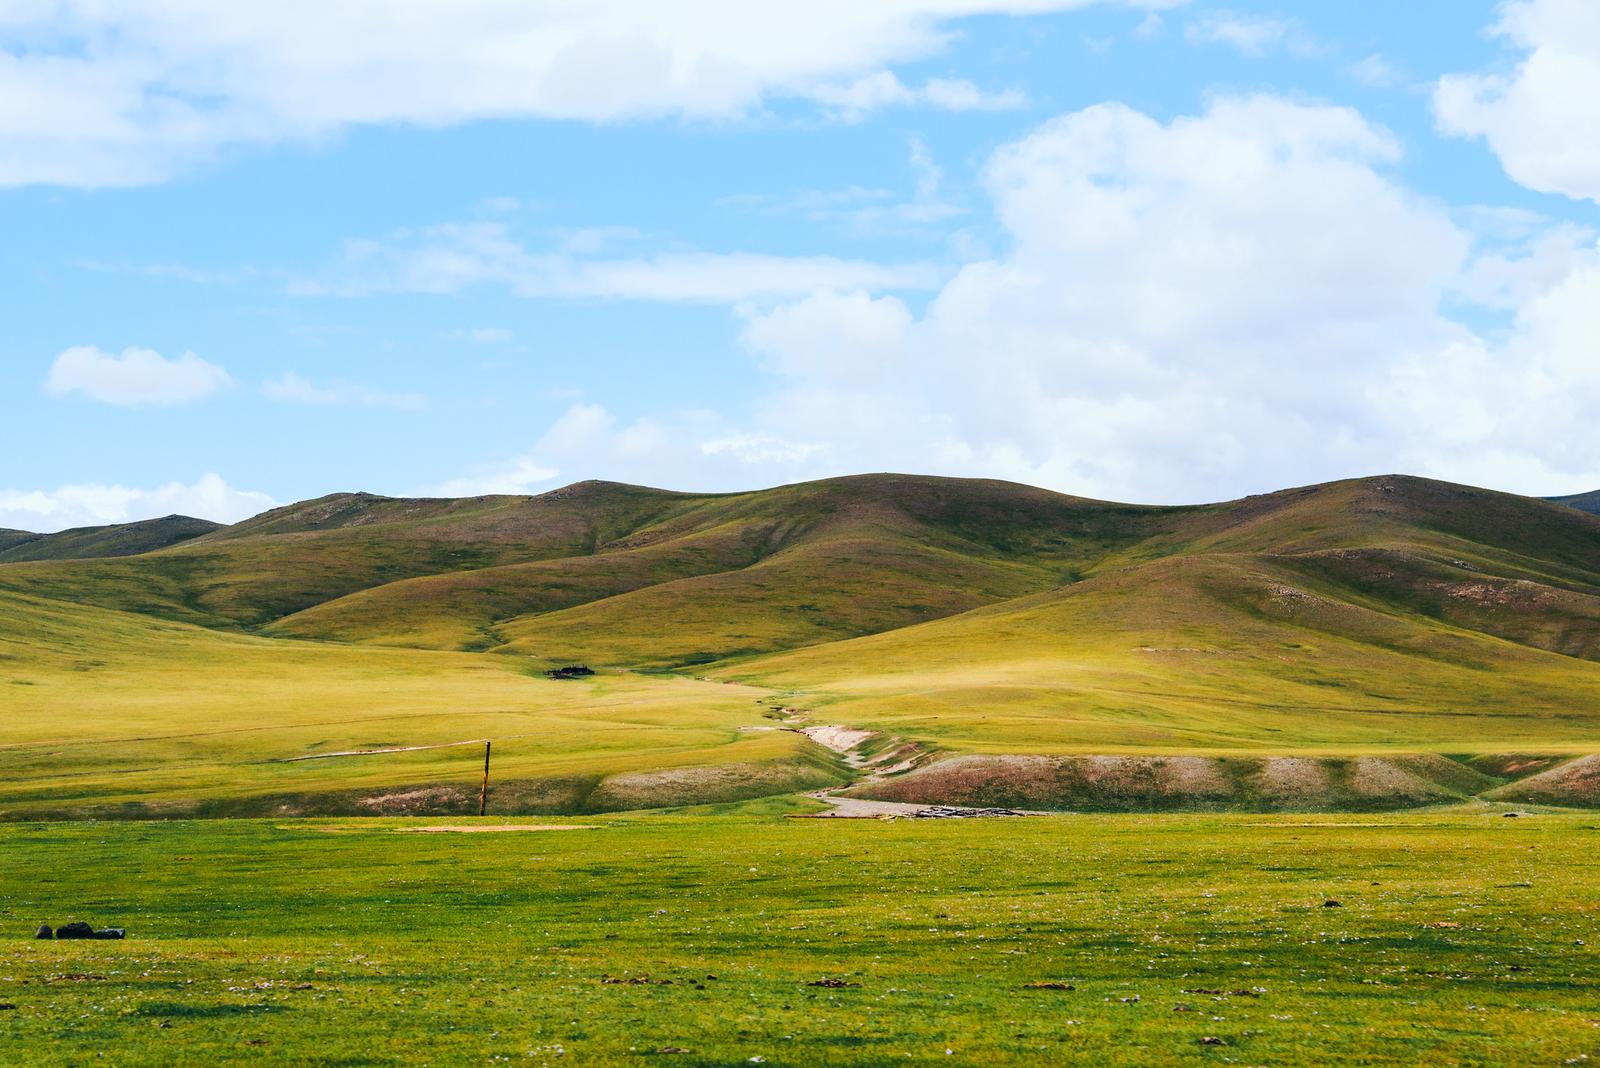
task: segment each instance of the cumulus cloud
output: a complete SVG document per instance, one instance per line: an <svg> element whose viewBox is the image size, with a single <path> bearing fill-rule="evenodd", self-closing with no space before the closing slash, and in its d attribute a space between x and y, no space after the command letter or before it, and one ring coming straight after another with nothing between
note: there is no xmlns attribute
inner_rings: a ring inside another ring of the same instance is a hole
<svg viewBox="0 0 1600 1068"><path fill-rule="evenodd" d="M200 0L143 0L133 3L62 0L0 9L0 185L51 183L85 186L138 184L163 180L222 145L322 137L357 124L443 124L517 117L611 121L660 116L721 119L748 113L772 99L818 99L835 109L840 85L863 106L906 104L963 109L1006 104L1010 99L955 80L886 90L894 63L930 57L945 48L958 18L987 14L1032 14L1083 7L1096 0L784 0L755 4L734 0L584 0L463 0L395 5L384 0L279 0L275 3L218 5ZM1134 7L1158 8L1178 0L1120 0Z"/></svg>
<svg viewBox="0 0 1600 1068"><path fill-rule="evenodd" d="M482 283L505 286L523 297L561 299L624 299L671 302L731 303L755 297L795 296L821 288L864 289L933 288L944 273L928 263L888 264L823 256L783 256L748 253L673 252L638 258L594 258L577 255L568 249L534 249L519 241L503 223L447 223L396 236L391 241L347 241L342 259L317 278L301 279L290 288L296 295L360 297L379 293L453 293Z"/></svg>
<svg viewBox="0 0 1600 1068"><path fill-rule="evenodd" d="M1534 492L1568 492L1600 484L1600 450L1589 423L1600 404L1592 340L1600 333L1600 255L1590 234L1502 217L1485 237L1395 177L1402 146L1354 110L1257 96L1215 99L1203 113L1164 122L1116 104L1061 115L993 153L983 180L1007 240L1002 255L966 264L918 312L894 296L833 287L743 312L743 343L773 374L769 391L739 412L666 412L622 422L593 407L574 409L534 453L552 467L683 488L731 489L851 471L892 469L1008 477L1090 495L1161 502L1217 499L1314 480L1400 469ZM1446 313L1464 299L1511 310L1508 328L1481 335Z"/></svg>
<svg viewBox="0 0 1600 1068"><path fill-rule="evenodd" d="M1532 189L1600 202L1600 110L1594 103L1600 96L1600 6L1589 0L1515 0L1504 5L1494 30L1523 56L1511 70L1446 76L1436 86L1433 103L1440 128L1447 133L1485 139L1512 179Z"/></svg>
<svg viewBox="0 0 1600 1068"><path fill-rule="evenodd" d="M148 490L112 484L69 484L49 490L0 489L0 527L46 533L74 527L113 524L176 514L182 514L224 523L236 522L271 508L278 503L265 493L233 489L218 474L205 474L191 484L174 482Z"/></svg>
<svg viewBox="0 0 1600 1068"><path fill-rule="evenodd" d="M336 381L318 385L292 372L287 372L279 377L262 383L262 393L270 399L282 402L318 406L345 404L401 410L417 410L426 406L425 398L418 393L392 393L345 381Z"/></svg>
<svg viewBox="0 0 1600 1068"><path fill-rule="evenodd" d="M231 379L223 369L200 358L190 351L170 360L154 350L134 347L125 348L118 356L92 346L75 346L60 353L50 367L44 386L49 395L59 397L77 393L99 402L121 406L175 405L200 399L229 384Z"/></svg>

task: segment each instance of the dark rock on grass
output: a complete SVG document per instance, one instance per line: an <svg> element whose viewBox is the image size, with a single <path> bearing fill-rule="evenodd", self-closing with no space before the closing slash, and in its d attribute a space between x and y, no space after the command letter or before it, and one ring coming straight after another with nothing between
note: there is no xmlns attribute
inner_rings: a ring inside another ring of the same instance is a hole
<svg viewBox="0 0 1600 1068"><path fill-rule="evenodd" d="M46 924L41 924L37 930L35 935L35 939L47 940L54 938L54 932L50 925Z"/></svg>
<svg viewBox="0 0 1600 1068"><path fill-rule="evenodd" d="M1324 901L1322 907L1331 909L1332 908L1343 908L1342 902L1337 900L1329 899Z"/></svg>
<svg viewBox="0 0 1600 1068"><path fill-rule="evenodd" d="M569 680L592 676L596 673L586 665L570 665L546 671L546 677L555 680Z"/></svg>
<svg viewBox="0 0 1600 1068"><path fill-rule="evenodd" d="M56 939L91 939L95 937L94 929L90 924L81 921L64 924L56 930Z"/></svg>
<svg viewBox="0 0 1600 1068"><path fill-rule="evenodd" d="M1041 990L1054 990L1071 991L1075 990L1074 984L1058 981L1038 981L1028 983L1024 985L1024 989Z"/></svg>
<svg viewBox="0 0 1600 1068"><path fill-rule="evenodd" d="M13 1003L5 1002L0 1002L0 1011L16 1010L17 1006Z"/></svg>
<svg viewBox="0 0 1600 1068"><path fill-rule="evenodd" d="M1228 1044L1225 1039L1217 1036L1204 1036L1198 1040L1200 1045L1211 1046L1224 1046Z"/></svg>
<svg viewBox="0 0 1600 1068"><path fill-rule="evenodd" d="M1004 808L973 808L935 805L917 811L911 814L912 818L925 819L952 819L1006 817L1022 816L1026 813Z"/></svg>
<svg viewBox="0 0 1600 1068"><path fill-rule="evenodd" d="M830 988L834 989L859 986L859 984L846 981L847 980L836 978L822 978L811 982L807 985L814 987Z"/></svg>
<svg viewBox="0 0 1600 1068"><path fill-rule="evenodd" d="M97 939L106 940L119 940L125 938L125 928L107 928L95 931L93 937Z"/></svg>

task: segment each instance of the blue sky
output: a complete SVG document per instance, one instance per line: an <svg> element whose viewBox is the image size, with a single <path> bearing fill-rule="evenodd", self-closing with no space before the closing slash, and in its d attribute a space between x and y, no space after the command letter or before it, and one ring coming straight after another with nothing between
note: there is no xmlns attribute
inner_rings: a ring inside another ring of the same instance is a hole
<svg viewBox="0 0 1600 1068"><path fill-rule="evenodd" d="M400 494L535 492L592 476L696 490L731 490L883 468L1010 478L1094 497L1165 502L1219 499L1325 479L1400 470L1535 494L1600 487L1600 253L1600 16L1586 0L1434 0L1398 5L1020 0L885 0L880 4L690 1L672 11L639 1L414 3L398 20L373 0L282 3L223 14L195 0L138 0L114 9L71 1L20 4L0 16L0 338L0 526L43 530L181 511L225 520L338 489Z"/></svg>

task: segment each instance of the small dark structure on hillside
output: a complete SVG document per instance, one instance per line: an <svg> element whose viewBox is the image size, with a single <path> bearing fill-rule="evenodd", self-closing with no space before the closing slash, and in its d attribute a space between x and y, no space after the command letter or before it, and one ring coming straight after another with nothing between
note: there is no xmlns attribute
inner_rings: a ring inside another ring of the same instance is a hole
<svg viewBox="0 0 1600 1068"><path fill-rule="evenodd" d="M556 680L568 680L591 676L596 673L590 668L584 665L571 665L549 670L545 673L548 678Z"/></svg>

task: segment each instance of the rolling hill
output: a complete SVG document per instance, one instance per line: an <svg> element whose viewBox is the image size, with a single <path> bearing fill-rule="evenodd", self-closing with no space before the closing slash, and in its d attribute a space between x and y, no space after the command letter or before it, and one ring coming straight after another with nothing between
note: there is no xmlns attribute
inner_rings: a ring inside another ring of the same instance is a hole
<svg viewBox="0 0 1600 1068"><path fill-rule="evenodd" d="M221 529L221 524L173 514L164 518L121 524L70 529L51 534L37 534L8 530L0 531L0 563L27 561L64 560L138 555L190 540Z"/></svg>
<svg viewBox="0 0 1600 1068"><path fill-rule="evenodd" d="M1600 490L1582 494L1552 498L1550 500L1591 513L1600 514Z"/></svg>
<svg viewBox="0 0 1600 1068"><path fill-rule="evenodd" d="M1528 775L1571 803L1600 803L1583 757L1600 751L1600 517L1557 503L1401 476L1342 481L1203 506L1151 507L1100 502L997 481L873 474L736 494L687 494L590 481L538 496L429 500L339 493L138 550L135 534L72 532L43 558L0 563L0 764L9 776L0 812L364 811L363 804L466 806L460 749L414 749L493 736L505 752L505 800L528 810L566 811L727 798L844 781L880 755L894 755L857 792L922 800L985 799L1047 807L1378 807L1489 795ZM842 756L797 732L825 724L863 731ZM550 682L540 672L570 662L600 669L590 681ZM172 520L146 533L156 541L178 532Z"/></svg>

